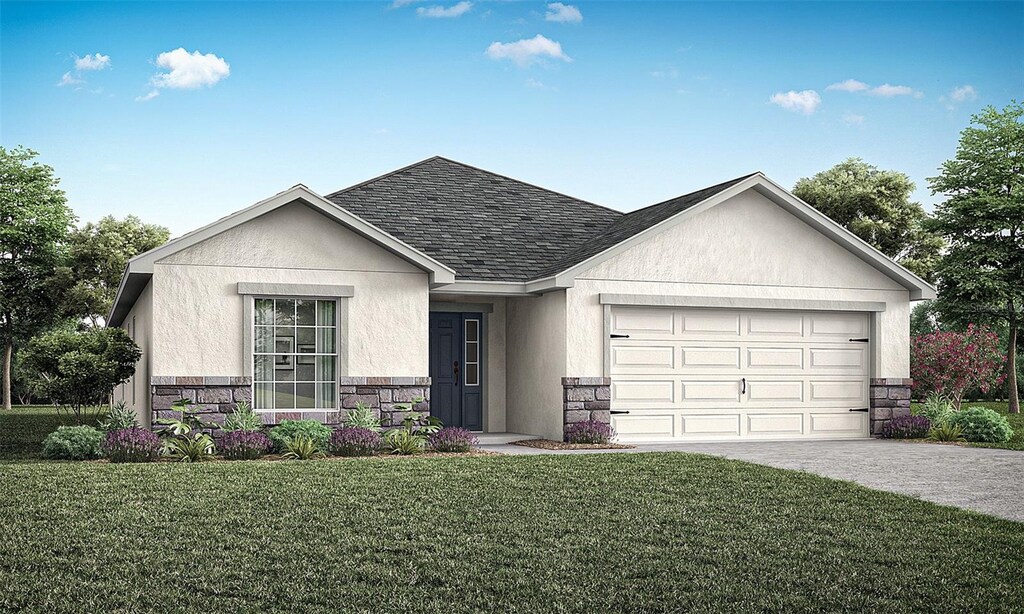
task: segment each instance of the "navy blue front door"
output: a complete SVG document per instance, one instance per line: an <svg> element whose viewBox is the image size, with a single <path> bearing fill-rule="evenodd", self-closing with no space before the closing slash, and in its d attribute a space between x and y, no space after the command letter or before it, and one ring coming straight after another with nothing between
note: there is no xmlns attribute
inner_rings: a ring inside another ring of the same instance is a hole
<svg viewBox="0 0 1024 614"><path fill-rule="evenodd" d="M429 323L429 366L431 381L430 412L448 426L456 426L474 430L482 430L482 361L483 351L482 318L480 313L463 313L431 312Z"/></svg>

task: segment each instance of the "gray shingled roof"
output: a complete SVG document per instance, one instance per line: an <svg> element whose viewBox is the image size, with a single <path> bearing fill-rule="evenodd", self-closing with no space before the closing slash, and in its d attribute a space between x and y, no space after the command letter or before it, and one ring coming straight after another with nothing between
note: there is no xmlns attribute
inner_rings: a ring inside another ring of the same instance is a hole
<svg viewBox="0 0 1024 614"><path fill-rule="evenodd" d="M528 281L557 273L683 210L746 178L740 178L627 214L440 157L434 157L329 195L325 198L382 229L455 270L459 279L489 281Z"/></svg>

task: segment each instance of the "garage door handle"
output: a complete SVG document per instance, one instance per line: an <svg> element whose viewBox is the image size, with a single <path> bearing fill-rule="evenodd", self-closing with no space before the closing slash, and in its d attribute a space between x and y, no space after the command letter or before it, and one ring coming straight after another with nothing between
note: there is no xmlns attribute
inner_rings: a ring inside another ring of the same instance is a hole
<svg viewBox="0 0 1024 614"><path fill-rule="evenodd" d="M745 394L746 392L746 382L745 378L741 378L741 394Z"/></svg>
<svg viewBox="0 0 1024 614"><path fill-rule="evenodd" d="M611 409L610 414L615 415L629 414L630 412L626 410L612 410Z"/></svg>
<svg viewBox="0 0 1024 614"><path fill-rule="evenodd" d="M611 333L610 338L615 339L627 339L631 337L629 335L619 334L612 334Z"/></svg>
<svg viewBox="0 0 1024 614"><path fill-rule="evenodd" d="M848 410L851 412L869 412L869 408L852 408Z"/></svg>

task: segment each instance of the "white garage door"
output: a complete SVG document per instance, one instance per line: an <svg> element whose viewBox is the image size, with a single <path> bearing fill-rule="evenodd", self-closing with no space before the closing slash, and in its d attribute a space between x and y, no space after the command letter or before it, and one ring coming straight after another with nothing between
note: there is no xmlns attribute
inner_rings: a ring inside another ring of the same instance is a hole
<svg viewBox="0 0 1024 614"><path fill-rule="evenodd" d="M621 441L652 441L765 439L822 439L868 437L868 414L861 410L868 407L869 348L867 315L861 313L731 310L641 307L611 307L611 419Z"/></svg>

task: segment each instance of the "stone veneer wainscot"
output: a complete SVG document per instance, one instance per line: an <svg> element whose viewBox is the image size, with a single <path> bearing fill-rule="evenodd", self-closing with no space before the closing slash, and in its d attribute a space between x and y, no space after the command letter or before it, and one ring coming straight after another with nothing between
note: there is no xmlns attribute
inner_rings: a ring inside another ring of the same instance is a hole
<svg viewBox="0 0 1024 614"><path fill-rule="evenodd" d="M252 404L252 378L245 376L153 376L151 380L151 403L153 424L157 419L177 417L177 412L170 411L172 404L181 399L188 399L197 405L203 420L222 424L226 416L234 410L237 403L242 401Z"/></svg>
<svg viewBox="0 0 1024 614"><path fill-rule="evenodd" d="M561 379L563 390L563 430L571 424L592 420L606 424L610 424L610 389L611 379L606 377L565 377Z"/></svg>
<svg viewBox="0 0 1024 614"><path fill-rule="evenodd" d="M361 377L345 376L338 378L340 399L343 413L361 403L373 409L380 419L383 427L399 426L409 410L429 414L430 389L431 377ZM397 406L410 405L411 409L403 410Z"/></svg>
<svg viewBox="0 0 1024 614"><path fill-rule="evenodd" d="M909 378L871 378L870 383L870 410L871 434L877 436L881 434L883 428L891 419L911 415L911 389L913 380Z"/></svg>

